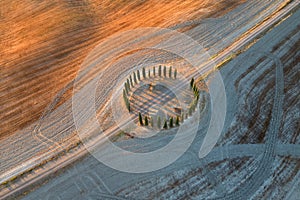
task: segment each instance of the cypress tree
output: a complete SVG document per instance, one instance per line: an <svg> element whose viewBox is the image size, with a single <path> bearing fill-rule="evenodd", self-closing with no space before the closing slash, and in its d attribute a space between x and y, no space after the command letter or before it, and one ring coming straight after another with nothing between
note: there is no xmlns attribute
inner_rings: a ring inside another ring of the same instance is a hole
<svg viewBox="0 0 300 200"><path fill-rule="evenodd" d="M172 66L170 66L169 69L169 78L173 77L172 76Z"/></svg>
<svg viewBox="0 0 300 200"><path fill-rule="evenodd" d="M179 116L176 117L175 125L178 126L179 126Z"/></svg>
<svg viewBox="0 0 300 200"><path fill-rule="evenodd" d="M197 88L196 89L194 93L194 96L196 99L199 94L199 92Z"/></svg>
<svg viewBox="0 0 300 200"><path fill-rule="evenodd" d="M155 65L153 68L153 72L154 78L156 74L155 69Z"/></svg>
<svg viewBox="0 0 300 200"><path fill-rule="evenodd" d="M160 130L161 126L161 121L160 116L158 116L157 121L157 126Z"/></svg>
<svg viewBox="0 0 300 200"><path fill-rule="evenodd" d="M194 95L196 92L196 85L194 83L193 88Z"/></svg>
<svg viewBox="0 0 300 200"><path fill-rule="evenodd" d="M130 89L130 83L128 78L127 80L127 84L129 91Z"/></svg>
<svg viewBox="0 0 300 200"><path fill-rule="evenodd" d="M141 126L143 126L143 121L141 113L139 111L139 121Z"/></svg>
<svg viewBox="0 0 300 200"><path fill-rule="evenodd" d="M194 78L192 78L190 84L191 88L193 88L194 84Z"/></svg>
<svg viewBox="0 0 300 200"><path fill-rule="evenodd" d="M144 117L145 121L145 126L148 126L149 122L148 121L148 117L146 116Z"/></svg>
<svg viewBox="0 0 300 200"><path fill-rule="evenodd" d="M137 83L137 78L135 72L133 73L134 75L134 81L136 85Z"/></svg>
<svg viewBox="0 0 300 200"><path fill-rule="evenodd" d="M194 100L196 101L196 105L199 99L199 92L197 90L194 95Z"/></svg>
<svg viewBox="0 0 300 200"><path fill-rule="evenodd" d="M177 76L177 69L175 67L174 76L175 80Z"/></svg>
<svg viewBox="0 0 300 200"><path fill-rule="evenodd" d="M146 76L146 72L145 68L142 68L143 77L145 80Z"/></svg>
<svg viewBox="0 0 300 200"><path fill-rule="evenodd" d="M130 104L127 98L126 99L126 107L130 113Z"/></svg>
<svg viewBox="0 0 300 200"><path fill-rule="evenodd" d="M148 71L148 76L150 79L150 68Z"/></svg>
<svg viewBox="0 0 300 200"><path fill-rule="evenodd" d="M130 113L130 104L128 98L126 97L127 104L127 108Z"/></svg>
<svg viewBox="0 0 300 200"><path fill-rule="evenodd" d="M124 84L126 95L128 95L128 89L127 82L124 83Z"/></svg>
<svg viewBox="0 0 300 200"><path fill-rule="evenodd" d="M166 129L168 128L166 119L165 119L163 128Z"/></svg>
<svg viewBox="0 0 300 200"><path fill-rule="evenodd" d="M158 73L161 78L161 65L159 65Z"/></svg>
<svg viewBox="0 0 300 200"><path fill-rule="evenodd" d="M123 98L126 105L126 97L127 99L126 93L124 88L123 91Z"/></svg>
<svg viewBox="0 0 300 200"><path fill-rule="evenodd" d="M171 129L173 126L173 117L170 117L169 121L169 125Z"/></svg>
<svg viewBox="0 0 300 200"><path fill-rule="evenodd" d="M130 74L130 82L132 88L133 86L132 76Z"/></svg>
<svg viewBox="0 0 300 200"><path fill-rule="evenodd" d="M141 80L140 76L140 72L141 71L137 70L137 77L139 81Z"/></svg>
<svg viewBox="0 0 300 200"><path fill-rule="evenodd" d="M163 73L164 73L164 77L166 77L166 66L164 66Z"/></svg>

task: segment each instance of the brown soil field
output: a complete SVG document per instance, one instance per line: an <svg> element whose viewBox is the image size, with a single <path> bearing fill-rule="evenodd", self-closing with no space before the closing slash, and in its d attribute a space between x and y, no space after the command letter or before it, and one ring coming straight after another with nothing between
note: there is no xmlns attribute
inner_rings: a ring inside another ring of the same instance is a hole
<svg viewBox="0 0 300 200"><path fill-rule="evenodd" d="M170 27L189 20L221 16L245 1L230 0L214 1L203 0L199 1L184 0L176 1L160 1L156 0L134 1L89 0L59 1L15 0L17 1L2 0L0 4L0 119L1 123L0 134L0 140L38 120L45 108L53 99L56 94L74 79L81 63L89 51L105 38L115 33L140 27ZM71 97L71 89L62 98L60 104Z"/></svg>

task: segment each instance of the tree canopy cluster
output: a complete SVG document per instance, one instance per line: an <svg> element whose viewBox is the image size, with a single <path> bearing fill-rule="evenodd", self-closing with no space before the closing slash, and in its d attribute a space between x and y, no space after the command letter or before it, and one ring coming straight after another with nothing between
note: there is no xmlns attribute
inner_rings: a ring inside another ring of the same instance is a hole
<svg viewBox="0 0 300 200"><path fill-rule="evenodd" d="M158 116L155 123L151 117L146 115L143 116L139 111L138 116L140 126L149 126L156 127L159 129L166 129L175 127L181 125L187 117L192 115L196 108L199 98L199 90L196 85L194 78L192 78L190 82L190 87L194 94L194 98L188 108L187 112L184 111L180 114L176 116L168 116L165 120ZM143 79L150 78L151 72L152 70L152 76L154 77L157 75L161 77L167 77L177 79L177 69L170 66L168 70L168 75L167 72L167 67L159 65L157 70L155 66L151 69L148 69L148 77L147 74L147 70L144 68L142 68L142 71L138 70L132 73L129 77L124 84L123 95L124 102L129 112L131 111L130 104L128 97L130 92L134 86L134 85L139 83Z"/></svg>
<svg viewBox="0 0 300 200"><path fill-rule="evenodd" d="M147 77L146 71L145 67L143 68L142 69L142 75L141 75L139 70L133 72L133 74L129 76L124 84L123 95L124 102L129 112L131 111L130 108L130 102L128 98L130 90L134 87L135 84L139 84L137 83L142 80L142 78L146 79ZM170 66L169 69L169 78L172 78L172 74L176 80L177 76L177 69L174 70L174 73L172 73L172 68L172 66ZM156 75L156 68L157 67L153 66L152 73L153 77L157 76ZM161 76L162 68L161 64L160 66L159 64L158 71L158 75ZM168 77L166 75L167 70L166 66L164 66L164 77ZM148 69L148 78L151 78L151 69Z"/></svg>

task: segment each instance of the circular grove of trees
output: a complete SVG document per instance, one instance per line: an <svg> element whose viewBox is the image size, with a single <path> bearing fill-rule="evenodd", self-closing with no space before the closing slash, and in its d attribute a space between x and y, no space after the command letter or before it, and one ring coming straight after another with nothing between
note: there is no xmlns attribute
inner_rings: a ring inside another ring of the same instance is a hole
<svg viewBox="0 0 300 200"><path fill-rule="evenodd" d="M143 116L139 110L138 114L138 119L139 125L143 126L156 128L161 129L167 129L179 126L182 122L194 113L196 108L199 100L199 95L200 93L193 77L190 82L190 89L193 93L193 98L187 109L187 110L180 111L180 114L175 116L168 116L164 118L159 115L155 120L151 116L145 115ZM135 86L143 79L158 77L165 78L170 78L177 79L177 69L170 66L168 70L166 66L159 65L158 68L154 66L150 69L142 68L141 72L138 70L134 71L127 79L124 84L123 93L123 99L126 107L129 112L132 112L131 104L129 99L130 93ZM152 76L150 75L152 70Z"/></svg>

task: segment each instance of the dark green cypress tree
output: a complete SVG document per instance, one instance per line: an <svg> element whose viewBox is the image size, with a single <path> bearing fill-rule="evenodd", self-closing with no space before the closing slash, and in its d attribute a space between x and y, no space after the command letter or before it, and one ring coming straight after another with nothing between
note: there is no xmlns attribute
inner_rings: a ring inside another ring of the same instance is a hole
<svg viewBox="0 0 300 200"><path fill-rule="evenodd" d="M141 80L140 76L140 72L141 71L137 70L137 77L139 81Z"/></svg>
<svg viewBox="0 0 300 200"><path fill-rule="evenodd" d="M196 88L194 94L194 96L196 99L199 94L199 92L197 88Z"/></svg>
<svg viewBox="0 0 300 200"><path fill-rule="evenodd" d="M170 117L169 121L169 125L171 129L173 126L173 117Z"/></svg>
<svg viewBox="0 0 300 200"><path fill-rule="evenodd" d="M136 73L134 71L133 76L135 84L137 84L137 80Z"/></svg>
<svg viewBox="0 0 300 200"><path fill-rule="evenodd" d="M194 84L194 78L192 78L190 84L191 88L193 88Z"/></svg>
<svg viewBox="0 0 300 200"><path fill-rule="evenodd" d="M149 119L151 127L153 127L154 126L153 122L153 118L151 116Z"/></svg>
<svg viewBox="0 0 300 200"><path fill-rule="evenodd" d="M148 118L147 116L144 117L145 125L146 126L148 126L149 125Z"/></svg>
<svg viewBox="0 0 300 200"><path fill-rule="evenodd" d="M123 98L126 105L126 97L127 99L126 93L124 88L123 91Z"/></svg>
<svg viewBox="0 0 300 200"><path fill-rule="evenodd" d="M179 116L176 117L175 125L178 126L179 126Z"/></svg>
<svg viewBox="0 0 300 200"><path fill-rule="evenodd" d="M163 73L164 73L164 77L166 77L166 66L164 66Z"/></svg>
<svg viewBox="0 0 300 200"><path fill-rule="evenodd" d="M124 84L126 95L128 95L128 89L127 82L124 83Z"/></svg>
<svg viewBox="0 0 300 200"><path fill-rule="evenodd" d="M155 77L156 74L155 69L155 65L153 68L153 76Z"/></svg>
<svg viewBox="0 0 300 200"><path fill-rule="evenodd" d="M126 96L127 108L130 113L130 103L127 97Z"/></svg>
<svg viewBox="0 0 300 200"><path fill-rule="evenodd" d="M139 121L141 126L143 126L143 121L141 113L139 111Z"/></svg>
<svg viewBox="0 0 300 200"><path fill-rule="evenodd" d="M162 68L161 70L161 65L159 65L158 73L161 78L161 74L162 70L161 72Z"/></svg>
<svg viewBox="0 0 300 200"><path fill-rule="evenodd" d="M163 128L166 129L168 128L167 124L167 120L165 119Z"/></svg>
<svg viewBox="0 0 300 200"><path fill-rule="evenodd" d="M129 91L130 89L130 82L128 78L127 80L127 84Z"/></svg>
<svg viewBox="0 0 300 200"><path fill-rule="evenodd" d="M175 80L177 77L177 69L175 67L174 76Z"/></svg>
<svg viewBox="0 0 300 200"><path fill-rule="evenodd" d="M150 68L148 71L148 76L150 79Z"/></svg>
<svg viewBox="0 0 300 200"><path fill-rule="evenodd" d="M146 72L145 68L142 68L142 72L144 80L146 77Z"/></svg>
<svg viewBox="0 0 300 200"><path fill-rule="evenodd" d="M126 98L126 107L130 113L130 104L128 100L128 98Z"/></svg>
<svg viewBox="0 0 300 200"><path fill-rule="evenodd" d="M172 76L172 66L170 66L169 69L169 78L173 77Z"/></svg>
<svg viewBox="0 0 300 200"><path fill-rule="evenodd" d="M130 76L130 82L132 88L133 86L133 82L131 74Z"/></svg>

